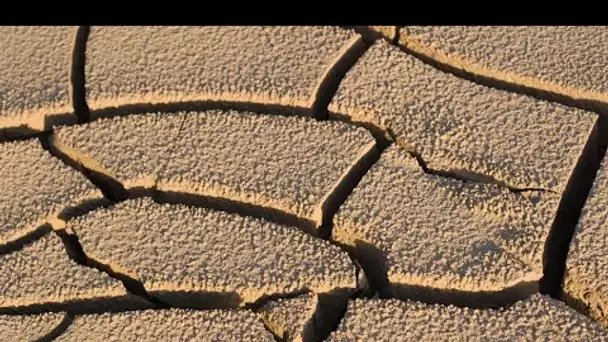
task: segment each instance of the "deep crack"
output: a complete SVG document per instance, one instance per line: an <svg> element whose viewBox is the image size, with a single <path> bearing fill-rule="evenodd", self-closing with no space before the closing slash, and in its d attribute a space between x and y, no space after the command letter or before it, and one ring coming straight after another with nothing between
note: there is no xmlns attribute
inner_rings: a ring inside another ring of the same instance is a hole
<svg viewBox="0 0 608 342"><path fill-rule="evenodd" d="M328 69L322 78L315 92L315 100L312 106L313 116L320 120L326 120L328 117L328 106L337 91L342 80L346 74L366 51L371 45L367 43L360 37L356 37L351 43L345 46L345 50L335 63Z"/></svg>
<svg viewBox="0 0 608 342"><path fill-rule="evenodd" d="M544 259L544 276L541 282L541 292L556 297L560 294L566 259L571 238L606 148L608 138L605 119L600 118L600 131L590 138L561 199L558 212L546 245ZM354 44L331 69L321 83L312 109L269 104L201 101L161 104L136 104L94 111L93 118L158 111L169 112L209 109L240 109L257 113L279 113L283 115L311 116L324 120L328 118L327 107L346 73L370 45L367 31L367 42ZM38 136L43 147L67 164L79 170L101 190L105 197L116 203L135 197L150 196L160 202L192 204L250 216L270 210L260 206L246 207L241 203L225 199L205 198L189 194L168 193L151 189L127 189L116 179L74 163L50 147L48 143L48 135L24 128L4 128L1 132L11 140L18 140ZM608 113L604 104L572 98L565 95L490 78L459 69L398 44L401 27L397 27L397 34L391 43L426 63L440 70L483 85L565 104L569 106ZM372 123L354 123L368 129L378 142L379 153L363 162L348 180L334 189L331 209L324 209L323 226L327 226L330 232L333 217L362 178L378 159L382 151L393 141L400 142L390 130L381 129ZM76 35L71 73L72 101L79 124L90 122L92 118L86 102L85 59L86 44L89 32L89 27L80 27ZM89 259L85 254L77 236L60 230L59 234L71 258L81 265L99 270L122 282L128 292L147 299L161 307L168 307L165 303L149 295L141 282L126 275L112 271L111 267ZM503 301L490 300L490 305L485 301L497 294L482 294L472 300L470 296L476 294L445 291L446 303L470 307L486 307L507 306L528 295L527 284L522 284L521 290L517 285L514 293ZM391 298L394 294L386 291L388 284L382 258L377 252L359 252L353 261L361 264L370 282L371 288L380 292L386 298ZM425 173L466 181L496 184L513 192L534 191L552 191L543 189L515 188L486 175L466 175L429 169L421 155L406 146L399 144L415 158ZM432 289L410 289L401 289L415 299L427 302L444 302L428 296ZM45 228L28 235L13 245L4 246L0 253L13 250L49 231ZM280 294L266 298L248 306L255 309L271 300L291 297L302 293ZM302 226L300 221L290 218L277 221L282 224ZM61 327L56 333L60 334L71 323L71 316L67 315ZM271 220L284 216L280 213L274 217L262 214L258 216ZM332 115L333 119L354 124L348 120Z"/></svg>
<svg viewBox="0 0 608 342"><path fill-rule="evenodd" d="M601 117L598 123L594 128L578 161L575 169L569 180L558 207L558 211L546 242L543 258L543 269L544 275L541 281L541 293L547 294L554 298L558 298L562 292L562 286L566 265L566 261L570 245L574 232L587 198L592 187L608 144L608 137L606 124L608 120Z"/></svg>
<svg viewBox="0 0 608 342"><path fill-rule="evenodd" d="M0 256L6 254L12 253L21 249L25 246L30 244L38 240L53 230L50 224L46 223L38 227L32 231L17 239L7 242L3 243L0 247Z"/></svg>
<svg viewBox="0 0 608 342"><path fill-rule="evenodd" d="M86 123L90 121L90 113L86 98L86 72L85 68L86 60L86 47L90 31L90 27L86 26L80 26L77 31L72 53L72 66L70 74L71 89L70 89L74 114L76 115L78 124Z"/></svg>
<svg viewBox="0 0 608 342"><path fill-rule="evenodd" d="M37 342L48 342L53 341L65 332L70 326L73 322L75 315L70 313L64 313L64 317L58 326L57 326L51 331L42 337L37 340Z"/></svg>
<svg viewBox="0 0 608 342"><path fill-rule="evenodd" d="M71 259L79 265L95 269L121 282L128 293L141 297L161 308L169 307L167 304L148 294L148 293L143 285L140 281L125 274L113 270L112 267L90 258L86 254L77 236L77 235L69 233L65 230L55 231L61 239L67 252Z"/></svg>

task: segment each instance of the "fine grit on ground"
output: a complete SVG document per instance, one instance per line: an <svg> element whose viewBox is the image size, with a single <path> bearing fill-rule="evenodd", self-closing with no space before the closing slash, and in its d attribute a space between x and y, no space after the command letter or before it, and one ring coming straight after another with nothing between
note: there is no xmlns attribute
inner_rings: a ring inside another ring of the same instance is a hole
<svg viewBox="0 0 608 342"><path fill-rule="evenodd" d="M434 27L370 26L26 27L0 27L0 315L0 340L15 341L536 341L608 341L607 238L605 195L608 103L606 94L608 27Z"/></svg>

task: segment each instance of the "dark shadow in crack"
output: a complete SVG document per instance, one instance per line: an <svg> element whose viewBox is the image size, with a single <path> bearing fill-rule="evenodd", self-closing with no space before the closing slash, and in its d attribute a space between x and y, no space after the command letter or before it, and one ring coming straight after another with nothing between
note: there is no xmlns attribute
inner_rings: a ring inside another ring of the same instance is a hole
<svg viewBox="0 0 608 342"><path fill-rule="evenodd" d="M278 224L297 227L301 230L315 236L319 236L318 224L309 219L301 218L294 214L279 209L252 204L226 198L222 198L176 191L169 191L155 188L156 184L150 188L139 187L127 189L118 179L104 172L93 170L83 163L76 160L62 149L60 145L52 141L52 137L49 143L51 153L66 164L79 171L97 187L101 190L104 196L112 203L116 203L135 198L146 197L152 197L157 203L179 204L209 208L251 217L262 218ZM104 201L94 202L90 206L88 202L81 207L67 209L63 216L69 219L80 213L90 211L95 205L102 206L108 206Z"/></svg>
<svg viewBox="0 0 608 342"><path fill-rule="evenodd" d="M438 60L424 54L424 53L416 51L402 43L392 44L404 52L413 56L425 63L441 71L472 82L489 87L510 92L529 96L537 99L559 103L567 106L581 109L597 113L603 116L608 116L608 104L599 101L573 97L565 94L552 91L539 89L518 83L513 83L469 71Z"/></svg>
<svg viewBox="0 0 608 342"><path fill-rule="evenodd" d="M90 122L90 114L86 99L86 72L85 68L86 62L86 47L90 31L90 27L86 26L80 26L77 31L74 40L72 55L72 65L70 75L71 88L70 90L74 112L77 118L77 123L80 124Z"/></svg>
<svg viewBox="0 0 608 342"><path fill-rule="evenodd" d="M586 303L581 300L581 299L573 297L568 293L564 291L560 293L559 298L561 300L570 307L582 314L588 317L591 317L591 313L590 306Z"/></svg>
<svg viewBox="0 0 608 342"><path fill-rule="evenodd" d="M319 236L326 239L330 238L333 227L333 220L336 213L367 173L379 159L384 149L380 147L375 143L359 158L341 178L331 191L331 192L325 199L321 205L322 221L319 231Z"/></svg>
<svg viewBox="0 0 608 342"><path fill-rule="evenodd" d="M63 319L58 326L57 325L54 329L44 336L37 340L37 342L49 342L53 341L66 331L70 326L72 323L74 318L71 314L67 313L66 312Z"/></svg>
<svg viewBox="0 0 608 342"><path fill-rule="evenodd" d="M154 304L158 307L169 307L164 303L149 295L143 285L139 280L122 273L113 270L111 266L102 263L87 256L82 247L77 236L69 233L64 230L56 231L56 233L61 239L70 258L78 264L84 266L92 268L106 274L115 279L120 281L128 292L132 294L140 297Z"/></svg>
<svg viewBox="0 0 608 342"><path fill-rule="evenodd" d="M394 298L412 300L432 304L454 305L454 306L478 309L495 309L509 306L517 302L527 298L538 292L539 284L535 281L521 282L513 286L504 289L500 291L463 291L448 289L430 288L426 286L421 286L405 284L391 284L390 290L381 296L385 298Z"/></svg>
<svg viewBox="0 0 608 342"><path fill-rule="evenodd" d="M258 316L258 321L263 325L265 330L272 335L274 341L277 342L287 342L291 339L287 336L287 332L284 332L284 334L283 338L276 333L269 325Z"/></svg>
<svg viewBox="0 0 608 342"><path fill-rule="evenodd" d="M300 289L295 291L287 293L279 293L275 294L265 295L259 298L255 302L243 304L243 308L254 311L258 311L264 306L272 302L280 299L284 300L297 298L308 293L313 293L308 289Z"/></svg>
<svg viewBox="0 0 608 342"><path fill-rule="evenodd" d="M58 214L58 218L63 221L68 221L74 218L84 215L89 212L93 210L110 206L113 202L111 200L101 197L103 198L93 198L81 201L80 203L66 207Z"/></svg>
<svg viewBox="0 0 608 342"><path fill-rule="evenodd" d="M25 306L4 307L0 308L0 315L39 314L50 312L69 312L75 314L95 314L108 313L154 309L155 304L145 301L143 298L130 294L118 297L96 297L82 298L59 302L52 302L38 303Z"/></svg>
<svg viewBox="0 0 608 342"><path fill-rule="evenodd" d="M213 292L189 290L152 290L148 292L150 296L172 308L193 309L238 309L242 301L241 297L238 293L232 292Z"/></svg>
<svg viewBox="0 0 608 342"><path fill-rule="evenodd" d="M113 202L125 200L129 197L128 191L124 187L119 180L107 174L88 168L81 162L74 159L67 153L54 141L54 135L50 135L45 139L41 139L44 146L48 147L49 152L54 156L59 159L65 164L80 172L100 190L104 196L106 198Z"/></svg>
<svg viewBox="0 0 608 342"><path fill-rule="evenodd" d="M346 123L357 127L361 127L369 131L376 141L380 149L384 149L388 147L394 140L387 131L374 123L370 121L353 121L352 118L347 115L339 113L333 112L329 112L328 116L328 120Z"/></svg>
<svg viewBox="0 0 608 342"><path fill-rule="evenodd" d="M369 284L368 292L373 293L380 293L385 292L389 289L389 284L387 272L387 258L384 252L380 250L376 247L364 241L358 239L354 241L354 245L343 244L332 239L332 243L337 245L348 252L352 259L356 260L362 269Z"/></svg>
<svg viewBox="0 0 608 342"><path fill-rule="evenodd" d="M75 116L70 113L61 113L44 117L43 130L34 129L25 124L22 124L18 126L10 127L4 127L0 128L0 143L14 141L21 141L35 138L39 138L46 133L47 134L54 126L71 125L76 122Z"/></svg>
<svg viewBox="0 0 608 342"><path fill-rule="evenodd" d="M305 329L303 335L303 341L312 341L319 342L327 340L333 331L336 330L345 314L347 309L348 301L351 296L343 291L331 291L333 292L318 295L319 299L311 323Z"/></svg>
<svg viewBox="0 0 608 342"><path fill-rule="evenodd" d="M352 43L339 59L326 73L320 83L315 93L315 100L312 107L313 116L320 120L326 120L328 117L328 106L337 91L342 80L346 74L359 59L367 50L371 45L366 43L364 39L359 38Z"/></svg>
<svg viewBox="0 0 608 342"><path fill-rule="evenodd" d="M43 132L31 128L26 125L22 125L17 127L10 127L0 128L0 143L12 141L19 141L31 139L39 136Z"/></svg>
<svg viewBox="0 0 608 342"><path fill-rule="evenodd" d="M342 28L353 30L362 36L367 44L373 44L376 40L380 39L384 39L392 44L396 44L399 38L399 34L400 26L392 26L396 29L392 37L388 37L384 35L384 34L373 29L369 26L345 26Z"/></svg>
<svg viewBox="0 0 608 342"><path fill-rule="evenodd" d="M301 230L314 236L318 236L319 232L316 227L316 223L298 216L278 209L256 205L225 198L221 198L180 192L170 191L156 190L152 195L153 200L158 203L179 204L197 207L201 207L213 209L245 216L263 219L280 225L297 227Z"/></svg>
<svg viewBox="0 0 608 342"><path fill-rule="evenodd" d="M558 209L545 244L543 259L543 276L540 289L541 293L557 298L562 291L562 286L570 244L574 234L578 221L600 165L608 138L607 134L600 134L603 123L601 119L593 130L570 178L559 204Z"/></svg>
<svg viewBox="0 0 608 342"><path fill-rule="evenodd" d="M436 288L408 284L390 283L388 275L388 260L385 252L366 242L355 239L354 246L346 245L340 245L351 253L361 265L369 281L372 292L377 292L381 298L395 298L403 300L413 300L431 304L441 304L483 309L484 308L497 308L507 306L538 292L538 282L522 282L499 291L465 291Z"/></svg>
<svg viewBox="0 0 608 342"><path fill-rule="evenodd" d="M348 300L357 294L350 289L336 289L326 293L315 294L307 290L299 291L287 294L268 296L263 298L249 306L245 307L260 313L264 306L279 299L284 300L294 299L301 296L309 294L311 298L316 298L316 303L313 311L304 324L301 331L295 333L302 334L302 341L310 341L318 342L326 340L334 329L335 331L346 311ZM275 331L262 320L269 331L280 341L290 341L294 340L295 336L289 336L290 332L282 329Z"/></svg>
<svg viewBox="0 0 608 342"><path fill-rule="evenodd" d="M191 101L167 103L137 103L121 105L120 107L110 107L91 111L91 119L94 120L102 118L107 118L119 116L142 114L159 112L166 113L172 113L211 110L215 109L222 110L231 110L256 113L261 114L270 114L286 116L298 116L313 117L313 112L312 108L290 106L249 102L235 102L204 100L198 101Z"/></svg>
<svg viewBox="0 0 608 342"><path fill-rule="evenodd" d="M32 231L19 238L5 243L0 246L0 256L2 255L11 253L21 249L26 246L40 239L44 236L52 231L51 225L47 223L40 226L36 228Z"/></svg>

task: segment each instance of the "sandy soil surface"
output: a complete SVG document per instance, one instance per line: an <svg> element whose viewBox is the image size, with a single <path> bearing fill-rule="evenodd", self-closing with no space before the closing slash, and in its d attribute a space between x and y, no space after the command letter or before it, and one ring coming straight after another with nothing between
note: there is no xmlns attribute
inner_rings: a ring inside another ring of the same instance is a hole
<svg viewBox="0 0 608 342"><path fill-rule="evenodd" d="M108 27L0 27L0 242L0 340L15 341L608 341L608 207L608 162L603 158L608 144L608 27L520 27L292 26Z"/></svg>

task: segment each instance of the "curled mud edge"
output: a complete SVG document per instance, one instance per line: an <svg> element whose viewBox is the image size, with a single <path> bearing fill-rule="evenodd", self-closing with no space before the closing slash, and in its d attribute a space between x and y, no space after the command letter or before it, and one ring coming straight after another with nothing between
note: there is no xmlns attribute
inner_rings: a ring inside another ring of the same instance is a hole
<svg viewBox="0 0 608 342"><path fill-rule="evenodd" d="M178 203L210 207L243 215L262 217L281 224L298 225L306 232L305 224L299 218L287 215L281 212L268 213L271 209L232 201L221 198L205 197L181 193L174 193L158 191L154 188L138 188L126 189L119 181L104 170L95 167L92 160L70 158L71 152L65 153L52 143L50 145L54 155L85 174L113 203L136 197L150 196L159 201L169 203ZM241 102L192 101L180 103L152 104L144 103L105 109L93 112L93 118L158 111L172 112L193 109L239 109L263 113L274 112L282 115L315 116L323 117L317 108L317 115L310 108L304 108ZM356 123L334 114L327 114L331 119L346 122L367 128L377 140L380 151L393 141L416 157L416 153L405 143L398 141L390 130L383 129L370 122ZM512 192L531 191L545 191L541 189L516 189L481 175L471 174L467 172L453 173L429 170L421 155L416 158L426 173L467 181L486 182L509 188ZM508 305L530 291L526 283L508 290L514 292L505 297L497 293L487 293L475 300L495 300L491 307ZM382 278L382 274L375 277L370 275L377 273L378 264L371 263L365 266L365 259L375 259L370 255L362 254L353 249L349 254L356 256L355 261L360 262L373 288L383 289L382 284L389 281ZM440 294L424 295L429 289L425 289L407 288L397 291L383 291L385 297L399 296L404 293L428 302L442 302L446 299ZM330 194L326 203L333 203L329 207L336 208L324 212L322 221L331 223L331 219L341 204L352 190L346 190L340 185L336 185L336 192L344 191L344 195ZM471 301L471 293L450 293L450 297L464 306L477 307ZM363 178L364 172L354 176L346 176L341 180L345 183L358 183L358 180L347 181L348 177ZM138 292L137 288L141 283L133 285L126 279L133 291ZM339 81L324 87L331 88L339 85ZM66 217L77 216L79 214L66 214ZM375 163L370 156L371 166Z"/></svg>
<svg viewBox="0 0 608 342"><path fill-rule="evenodd" d="M64 230L56 232L61 238L71 259L81 265L93 268L107 274L114 279L120 280L129 293L142 298L149 305L142 307L156 309L171 308L194 309L202 310L213 309L242 309L256 311L273 300L293 298L313 292L306 288L287 293L274 293L255 298L246 298L235 292L212 292L191 290L173 289L169 286L165 289L148 290L140 279L121 270L117 267L97 261L94 256L87 255L79 241L76 232L69 232ZM345 309L348 299L357 294L358 290L351 288L338 288L326 293L315 294L319 297L319 304L315 312L315 316L320 316L324 319L314 327L315 335L320 331L328 335L332 331L327 327L336 327L342 315L331 314L337 310L342 313ZM78 309L79 314L82 309Z"/></svg>
<svg viewBox="0 0 608 342"><path fill-rule="evenodd" d="M383 298L409 299L430 303L450 304L474 308L494 308L508 306L538 291L538 283L523 282L499 292L480 292L446 291L408 285L398 285L388 286L388 280L386 274L385 258L372 246L366 246L359 244L354 248L347 246L340 246L354 256L354 262L360 263L368 278L373 291L378 291ZM88 162L82 163L71 161L67 153L63 153L63 158L68 158L67 163L80 167L82 172L88 172L88 176L95 174L101 178L96 181L115 194L123 194L119 196L114 195L117 201L143 196L149 196L162 203L177 203L210 207L243 215L254 215L276 221L281 224L292 224L300 218L294 217L285 220L280 218L287 216L280 212L276 215L260 214L270 210L267 208L251 206L220 198L212 198L182 193L163 192L153 188L149 189L126 189L114 178L101 172L87 169ZM378 146L370 147L363 155L338 183L349 184L347 189L341 189L345 186L336 186L335 191L345 191L349 193L379 157L381 151L386 144L378 144ZM592 183L594 173L599 165L599 158L588 166L586 162L593 159L592 157L603 144L597 142L598 126L596 126L571 178L578 181L584 175L589 178L588 183ZM218 295L216 302L222 302L226 304L214 305L203 303L197 305L212 307L234 307L238 300L234 297ZM336 199L328 202L335 203L334 207L336 211L349 194L339 196L335 195ZM546 276L541 287L555 282ZM567 193L576 193L570 182ZM572 202L568 199L562 199L560 206ZM561 250L549 246L545 251L552 250ZM360 170L355 172L356 176L348 175L355 170ZM586 196L585 191L582 197L583 203ZM544 288L540 292L549 293ZM183 293L185 299L190 295ZM108 185L108 178L112 184ZM551 257L544 260L553 260ZM355 165L366 165L360 167ZM579 217L575 215L576 221ZM55 149L61 153L60 149Z"/></svg>
<svg viewBox="0 0 608 342"><path fill-rule="evenodd" d="M117 107L110 107L92 111L90 121L102 118L150 113L156 112L171 113L186 111L200 111L213 109L246 111L256 114L270 114L287 116L311 117L320 120L330 120L342 122L367 129L377 141L379 147L383 148L394 142L416 158L420 165L426 173L459 180L495 184L515 192L528 191L543 191L552 192L551 190L534 188L520 188L509 185L490 176L476 173L465 170L436 170L428 167L422 155L416 151L406 142L400 141L389 128L385 129L372 122L353 121L344 114L327 111L327 104L320 105L315 109L310 108L250 102L238 102L203 100L199 101L173 102L169 103L144 103L128 104ZM337 64L343 63L349 67L337 65L334 70L326 75L326 80L319 87L330 89L335 93L341 79L334 79L334 77L342 77L356 60L351 61L352 57L347 57L352 54L356 55L364 53L368 46L355 39L342 63L338 60ZM105 179L104 172L93 167L89 167L87 172L92 172L92 180L98 180L100 189L105 192L106 197L111 198L110 191L105 191L109 185L115 185L113 189L124 196L125 191L121 190L113 179ZM61 159L62 147L51 151ZM78 162L72 161L72 166L78 169ZM327 102L331 101L331 96L327 99Z"/></svg>
<svg viewBox="0 0 608 342"><path fill-rule="evenodd" d="M85 155L75 150L68 148L56 140L53 134L49 141L51 153L66 164L80 172L96 186L101 190L104 196L113 203L118 203L130 199L142 197L150 197L158 203L179 204L215 209L231 213L265 219L269 221L283 225L297 226L300 230L317 236L317 223L280 210L237 201L230 199L173 191L159 190L156 186L156 182L135 187L127 188L114 176L109 172L101 167L97 162Z"/></svg>
<svg viewBox="0 0 608 342"><path fill-rule="evenodd" d="M568 292L564 291L567 258L571 241L584 206L591 190L602 161L605 156L608 139L606 132L606 122L601 116L598 125L593 132L594 139L587 144L584 156L579 159L578 174L573 175L567 189L566 194L563 199L565 207L560 206L560 221L556 220L548 243L547 266L547 285L545 291L553 297L561 300L574 309L588 317L598 322L604 327L608 326L608 312L604 311L605 304L598 294L583 287L578 287L574 278L568 286Z"/></svg>
<svg viewBox="0 0 608 342"><path fill-rule="evenodd" d="M91 122L99 119L159 112L170 114L180 112L192 112L210 110L229 110L244 111L259 114L270 114L289 117L295 116L302 117L315 117L311 108L268 103L262 103L243 101L226 101L204 100L195 100L191 101L148 103L145 102L128 104L119 106L93 110L91 112Z"/></svg>
<svg viewBox="0 0 608 342"><path fill-rule="evenodd" d="M415 156L426 173L462 180L496 184L516 192L521 191L549 191L541 189L522 189L510 186L489 176L473 173L463 170L456 172L429 169L422 156L411 148L409 144L399 141L390 130L382 128L371 122L356 122L339 113L329 113L327 108L341 81L348 71L368 49L371 43L360 37L356 37L342 49L341 54L328 69L319 84L315 96L313 108L268 103L245 101L199 100L178 102L140 103L123 104L117 107L106 107L89 112L84 89L84 65L84 55L78 58L76 55L84 52L75 50L86 48L86 36L88 36L88 27L81 27L77 34L74 53L75 63L72 74L74 85L73 93L75 110L78 105L81 113L87 112L86 117L79 115L79 121L88 122L102 118L158 112L171 113L186 111L197 111L213 109L246 111L254 113L290 116L312 117L322 121L328 119L346 123L365 128L371 132L378 142L378 146L382 148L394 141L410 153ZM110 191L105 191L108 184L117 185L110 179L103 179L105 175L94 168L88 168L92 174L92 181L100 178L99 185L101 190L111 198ZM116 185L114 188L117 196L125 196L125 192ZM27 130L23 132L23 137L40 132ZM55 122L44 125L50 128L60 123ZM72 120L63 124L68 125L73 124ZM366 28L364 30L373 32ZM82 88L82 91L76 90Z"/></svg>
<svg viewBox="0 0 608 342"><path fill-rule="evenodd" d="M110 202L97 193L93 193L88 196L81 198L73 203L56 212L51 214L45 218L30 224L0 243L0 255L11 253L21 249L25 246L37 240L48 233L54 230L62 229L67 221L72 218L83 215L89 211L100 207L107 206Z"/></svg>
<svg viewBox="0 0 608 342"><path fill-rule="evenodd" d="M85 98L85 85L84 64L86 47L86 43L88 39L89 27L83 26L77 29L72 45L70 74L69 77L70 84L69 93L72 103L71 108L67 107L52 111L41 108L16 115L0 120L0 142L24 140L34 137L41 133L51 131L54 126L60 126L81 124L89 121L89 113Z"/></svg>
<svg viewBox="0 0 608 342"><path fill-rule="evenodd" d="M119 270L111 265L102 263L87 255L85 253L82 246L79 241L77 235L73 232L64 229L56 231L57 234L61 239L67 252L71 259L79 265L95 269L110 276L112 278L121 282L128 293L139 297L152 304L154 304L149 306L166 307L168 306L164 303L157 300L149 295L141 282L137 279Z"/></svg>
<svg viewBox="0 0 608 342"><path fill-rule="evenodd" d="M221 210L242 215L264 218L273 222L285 225L295 225L305 232L317 234L316 224L293 215L269 208L238 202L223 198L216 198L179 192L161 191L152 186L148 188L144 187L127 188L94 161L75 151L67 148L54 139L54 135L49 135L46 145L50 151L68 165L78 170L100 188L108 199L98 206L106 207L125 200L140 197L150 197L158 203L182 204ZM93 257L87 256L79 242L76 233L63 230L56 231L61 237L72 259L82 265L94 268L122 282L128 292L155 304L154 308L177 307L199 309L219 309L246 308L255 309L270 301L306 293L308 289L291 294L274 294L244 305L241 297L235 293L197 293L179 290L147 291L141 281L97 260ZM320 301L306 333L312 341L320 341L327 337L339 323L346 309L348 299L355 295L359 296L367 287L367 281L356 260L353 260L353 274L357 287L355 294L339 290L326 294L319 294ZM321 205L322 216L326 223L330 223L339 207L365 174L378 159L381 151L375 141L363 148L359 156L336 183L334 187L324 198ZM89 212L92 208L87 208L79 213Z"/></svg>
<svg viewBox="0 0 608 342"><path fill-rule="evenodd" d="M108 207L125 200L143 197L149 197L158 203L178 204L215 209L244 216L259 217L278 224L295 226L306 232L316 235L316 223L276 209L240 202L235 200L168 190L158 190L153 183L140 187L127 188L112 175L101 167L98 163L77 151L67 148L54 139L54 135L49 135L48 144L50 152L68 165L80 171L97 186L102 189L107 199L103 201L95 202L97 207L88 204L78 213L83 214L99 207ZM342 198L346 196L343 191L351 191L357 182L375 161L379 155L374 142L363 148L358 159L344 173L338 184L345 184L346 190L340 189L338 185L324 199L322 207L331 207L335 210L323 217L332 217L340 204L337 198ZM117 271L109 265L104 265L90 257L86 256L77 238L77 232L69 232L64 229L57 229L74 260L81 264L96 268L122 281L129 290L136 294L145 296L140 283L132 277ZM66 221L79 215L66 215L64 217ZM234 307L233 303L221 306ZM231 298L228 302L235 303ZM333 195L334 190L339 194ZM74 213L74 208L69 211Z"/></svg>
<svg viewBox="0 0 608 342"><path fill-rule="evenodd" d="M38 226L35 226L35 228L23 235L18 238L5 242L0 246L0 256L2 255L11 253L21 249L25 246L31 244L52 231L53 230L52 225L48 223L45 223Z"/></svg>

